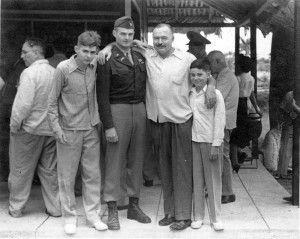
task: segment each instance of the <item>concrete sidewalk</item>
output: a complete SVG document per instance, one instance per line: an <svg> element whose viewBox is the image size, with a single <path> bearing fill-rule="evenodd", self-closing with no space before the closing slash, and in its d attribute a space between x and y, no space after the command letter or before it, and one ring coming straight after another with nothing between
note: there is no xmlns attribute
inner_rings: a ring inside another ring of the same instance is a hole
<svg viewBox="0 0 300 239"><path fill-rule="evenodd" d="M234 173L234 189L237 200L233 203L222 205L222 216L225 228L224 232L216 232L210 227L208 213L201 229L197 230L189 228L181 232L174 232L170 231L169 227L162 227L158 226L158 221L164 216L163 209L161 186L157 185L149 188L143 187L140 201L140 205L144 212L152 218L152 224L141 224L135 221L128 220L126 217L126 210L118 212L121 226L121 230L117 231L109 231L99 232L92 228L88 228L85 224L84 214L82 206L81 197L77 198L79 216L77 233L71 237L78 238L187 238L217 238L244 239L276 238L280 239L284 238L293 239L299 238L299 208L283 201L282 197L290 195L270 174L260 163L258 169L241 169L238 175ZM63 230L62 219L50 217L45 214L45 208L41 196L40 187L34 186L28 203L22 218L13 218L8 215L8 194L7 183L0 183L0 238L66 238L70 237L65 235ZM104 204L101 211L102 221L107 222L107 211Z"/></svg>

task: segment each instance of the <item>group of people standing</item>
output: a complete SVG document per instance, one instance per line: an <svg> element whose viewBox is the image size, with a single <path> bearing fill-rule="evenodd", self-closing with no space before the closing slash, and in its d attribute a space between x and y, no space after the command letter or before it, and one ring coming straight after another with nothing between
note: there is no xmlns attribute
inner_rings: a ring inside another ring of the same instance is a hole
<svg viewBox="0 0 300 239"><path fill-rule="evenodd" d="M232 170L229 155L229 140L232 129L236 127L236 122L239 91L238 81L233 72L227 67L224 55L218 51L213 51L197 59L193 54L176 49L172 45L174 38L171 26L167 24L158 24L153 31L153 42L154 48L134 39L134 23L130 17L126 16L115 20L113 32L116 41L110 44L97 55L101 39L95 31L86 31L79 35L77 44L74 48L76 54L69 59L63 61L54 69L45 58L45 45L40 39L27 39L23 46L21 56L27 67L21 74L19 87L13 106L11 117L9 196L9 214L14 217L21 217L30 193L31 182L36 168L42 184L42 192L46 207L46 213L52 216L62 216L64 220L64 229L66 234L76 234L77 215L74 189L77 170L81 168L83 206L85 211L88 226L93 227L97 230L120 230L117 205L124 196L124 187L129 198L127 218L143 223L151 223L151 219L139 207L140 190L146 137L151 137L154 148L158 150L159 164L163 193L165 217L158 222L160 226L169 226L173 230L183 230L190 226L195 229L201 228L203 222L205 209L204 202L207 195L211 222L215 230L224 230L221 218L221 203L235 202L235 196L232 190ZM104 171L103 198L108 207L108 219L106 224L101 221L99 214L101 207L101 171ZM100 171L100 133L102 125L107 144L105 151L105 169ZM151 135L147 135L146 124L149 124Z"/></svg>

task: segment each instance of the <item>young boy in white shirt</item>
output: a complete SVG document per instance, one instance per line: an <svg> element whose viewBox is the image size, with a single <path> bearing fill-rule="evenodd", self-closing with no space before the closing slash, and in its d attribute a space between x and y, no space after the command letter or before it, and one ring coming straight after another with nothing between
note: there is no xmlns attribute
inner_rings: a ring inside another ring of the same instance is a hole
<svg viewBox="0 0 300 239"><path fill-rule="evenodd" d="M194 229L198 229L202 226L205 214L205 188L207 191L210 216L214 229L218 231L224 229L220 216L221 208L222 184L222 162L223 158L222 153L222 144L224 136L225 120L225 107L223 98L220 91L216 90L217 103L215 105L212 109L207 109L205 98L205 93L207 89L207 81L210 74L209 68L203 61L198 59L193 62L190 67L190 79L193 85L194 85L190 92L189 98L190 100L190 106L193 112L192 140L193 156L193 174L194 206L193 208L194 220L190 226Z"/></svg>

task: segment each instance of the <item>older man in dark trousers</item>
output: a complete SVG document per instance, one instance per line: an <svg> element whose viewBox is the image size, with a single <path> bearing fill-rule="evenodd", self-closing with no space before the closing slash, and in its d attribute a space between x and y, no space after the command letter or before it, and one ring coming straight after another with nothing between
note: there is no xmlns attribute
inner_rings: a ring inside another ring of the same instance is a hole
<svg viewBox="0 0 300 239"><path fill-rule="evenodd" d="M122 175L126 169L126 183L127 193L129 197L129 207L127 213L127 218L143 223L150 223L151 219L142 212L138 205L139 201L145 143L146 121L145 97L146 85L146 70L145 61L141 54L132 51L131 46L134 34L134 23L130 17L126 16L115 20L113 34L116 39L116 43L112 50L112 57L103 65L98 65L97 91L100 116L104 126L107 141L105 178L104 189L104 199L108 205L108 229L112 230L116 230L120 229L117 208L117 201L123 198L122 187L124 178Z"/></svg>

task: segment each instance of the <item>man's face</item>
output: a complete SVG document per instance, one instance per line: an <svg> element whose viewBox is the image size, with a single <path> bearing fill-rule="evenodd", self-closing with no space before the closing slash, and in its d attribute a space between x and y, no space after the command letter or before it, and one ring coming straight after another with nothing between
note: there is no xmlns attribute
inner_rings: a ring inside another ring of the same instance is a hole
<svg viewBox="0 0 300 239"><path fill-rule="evenodd" d="M77 55L77 58L82 64L87 65L91 63L97 53L97 48L96 46L92 46L76 45L75 47L75 51Z"/></svg>
<svg viewBox="0 0 300 239"><path fill-rule="evenodd" d="M113 34L116 40L117 45L124 49L126 49L130 48L133 40L134 34L134 29L129 29L118 27L114 30L113 29Z"/></svg>
<svg viewBox="0 0 300 239"><path fill-rule="evenodd" d="M156 28L153 32L153 41L154 47L160 56L168 56L169 54L172 50L172 44L174 39L173 35L171 31L168 27L159 27L161 28Z"/></svg>
<svg viewBox="0 0 300 239"><path fill-rule="evenodd" d="M208 57L208 60L210 64L211 74L218 73L219 73L219 65L217 60L212 58L213 57Z"/></svg>
<svg viewBox="0 0 300 239"><path fill-rule="evenodd" d="M36 49L36 46L30 47L30 46L26 41L23 45L21 53L21 57L23 60L26 66L29 67L32 63L36 61L37 57L37 52L35 52L39 49Z"/></svg>
<svg viewBox="0 0 300 239"><path fill-rule="evenodd" d="M189 50L187 51L194 55L197 59L201 59L199 58L204 57L206 56L205 48L205 45L199 45L197 46L189 45Z"/></svg>

